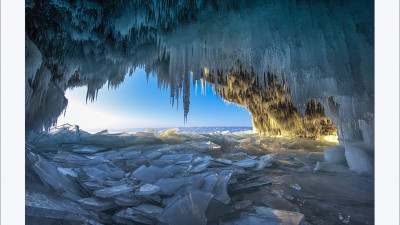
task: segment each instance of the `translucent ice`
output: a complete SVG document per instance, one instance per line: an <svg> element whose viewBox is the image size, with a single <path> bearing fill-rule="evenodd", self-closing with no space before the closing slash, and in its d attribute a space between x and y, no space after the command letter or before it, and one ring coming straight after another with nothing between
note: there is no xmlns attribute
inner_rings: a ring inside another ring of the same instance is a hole
<svg viewBox="0 0 400 225"><path fill-rule="evenodd" d="M239 166L240 167L249 168L255 166L258 162L256 160L250 159L244 159L233 163L233 165Z"/></svg>
<svg viewBox="0 0 400 225"><path fill-rule="evenodd" d="M184 185L188 182L188 178L186 177L182 177L180 178L171 178L161 179L155 182L154 185L156 185L160 187L161 189L161 193L166 195L170 195L174 193L178 188Z"/></svg>
<svg viewBox="0 0 400 225"><path fill-rule="evenodd" d="M186 164L191 162L192 160L192 154L174 154L172 155L163 155L158 159L163 160L170 160L174 162L176 164Z"/></svg>
<svg viewBox="0 0 400 225"><path fill-rule="evenodd" d="M351 144L346 144L345 149L345 156L348 164L351 170L357 171L358 173L362 173L373 174L374 170L374 160L373 151L364 145L364 143L353 143Z"/></svg>
<svg viewBox="0 0 400 225"><path fill-rule="evenodd" d="M25 200L26 216L40 217L47 218L52 218L65 219L75 221L81 221L81 223L89 217L96 217L92 214L81 207L76 203L57 195L53 193L48 193L43 190L37 190L25 189Z"/></svg>
<svg viewBox="0 0 400 225"><path fill-rule="evenodd" d="M196 142L192 143L192 146L195 147L198 151L215 150L220 150L221 148L221 146L214 143L210 141L205 141L201 142Z"/></svg>
<svg viewBox="0 0 400 225"><path fill-rule="evenodd" d="M204 176L205 181L201 187L201 189L207 192L211 192L213 191L216 184L218 180L218 175L215 171L212 171L201 174Z"/></svg>
<svg viewBox="0 0 400 225"><path fill-rule="evenodd" d="M227 185L229 180L233 173L233 170L221 170L218 174L218 180L216 184L215 195L215 199L220 201L223 203L227 204L230 202L230 198L227 192Z"/></svg>
<svg viewBox="0 0 400 225"><path fill-rule="evenodd" d="M189 224L194 225L204 225L207 223L207 219L205 215L205 212L213 195L209 193L207 193L200 191L191 192L182 197L178 199L173 203L172 203L159 215L158 219L163 222L168 224L181 225L185 225Z"/></svg>
<svg viewBox="0 0 400 225"><path fill-rule="evenodd" d="M97 211L102 211L110 209L116 207L113 200L106 200L101 198L95 197L90 197L88 198L84 198L77 201L83 205L83 207Z"/></svg>
<svg viewBox="0 0 400 225"><path fill-rule="evenodd" d="M324 157L326 161L334 163L339 163L337 164L343 163L346 161L345 154L345 150L343 146L334 146L324 150Z"/></svg>
<svg viewBox="0 0 400 225"><path fill-rule="evenodd" d="M137 211L136 211L131 208L127 208L118 212L113 216L113 220L118 223L123 224L134 224L138 223L149 224L154 224L155 222L155 220L151 218L144 217L140 215L137 214Z"/></svg>
<svg viewBox="0 0 400 225"><path fill-rule="evenodd" d="M152 183L157 180L163 178L168 178L173 176L174 174L170 169L160 168L155 166L151 166L147 167L143 165L137 169L132 173L131 177L139 180L143 182L144 183Z"/></svg>
<svg viewBox="0 0 400 225"><path fill-rule="evenodd" d="M130 185L126 184L123 184L123 185L112 187L102 189L94 191L94 195L95 195L102 198L107 198L119 195L133 191L135 188L135 186Z"/></svg>
<svg viewBox="0 0 400 225"><path fill-rule="evenodd" d="M142 186L139 188L140 189L136 191L136 195L149 195L157 193L162 189L158 186L150 184L146 184Z"/></svg>
<svg viewBox="0 0 400 225"><path fill-rule="evenodd" d="M102 151L103 151L106 149L101 147L87 146L82 147L73 149L74 154L75 153L86 154L91 154L96 153Z"/></svg>

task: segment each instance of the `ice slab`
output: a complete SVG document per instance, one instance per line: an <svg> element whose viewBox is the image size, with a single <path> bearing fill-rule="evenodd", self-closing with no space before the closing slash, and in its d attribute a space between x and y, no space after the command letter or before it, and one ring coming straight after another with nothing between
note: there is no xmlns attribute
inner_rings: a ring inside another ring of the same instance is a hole
<svg viewBox="0 0 400 225"><path fill-rule="evenodd" d="M227 185L229 180L233 173L233 170L221 170L218 174L218 178L215 189L215 199L220 201L223 203L227 204L230 202L230 198L227 192Z"/></svg>
<svg viewBox="0 0 400 225"><path fill-rule="evenodd" d="M185 225L189 224L194 225L204 225L207 223L207 219L205 215L205 212L213 195L209 193L207 193L200 191L191 192L167 206L167 208L157 217L160 221L168 224L181 225Z"/></svg>
<svg viewBox="0 0 400 225"><path fill-rule="evenodd" d="M83 205L83 207L96 211L104 211L116 207L113 200L108 200L96 197L90 197L88 198L84 198L77 201Z"/></svg>
<svg viewBox="0 0 400 225"><path fill-rule="evenodd" d="M174 171L171 170L171 167L161 168L154 166L150 165L152 166L147 167L144 165L142 165L132 173L131 177L134 178L138 179L144 183L152 183L159 179L172 177L174 175Z"/></svg>
<svg viewBox="0 0 400 225"><path fill-rule="evenodd" d="M102 147L88 146L84 146L82 147L73 149L72 151L75 153L84 154L92 154L103 151L106 149Z"/></svg>
<svg viewBox="0 0 400 225"><path fill-rule="evenodd" d="M191 162L193 154L172 154L168 155L163 155L158 159L161 160L170 160L174 162L176 164L187 164Z"/></svg>
<svg viewBox="0 0 400 225"><path fill-rule="evenodd" d="M141 214L141 215L155 218L158 214L162 212L164 209L155 205L147 204L142 204L138 206L131 208L136 211L137 211L137 214Z"/></svg>
<svg viewBox="0 0 400 225"><path fill-rule="evenodd" d="M201 152L203 151L210 150L220 150L221 148L221 146L214 143L210 141L204 141L200 142L193 142L192 145L195 149Z"/></svg>
<svg viewBox="0 0 400 225"><path fill-rule="evenodd" d="M326 161L333 163L341 164L346 162L345 154L345 150L343 146L334 146L324 150L324 157Z"/></svg>
<svg viewBox="0 0 400 225"><path fill-rule="evenodd" d="M75 221L81 221L82 223L89 218L96 218L96 216L84 209L76 203L67 199L52 193L48 193L42 190L35 190L25 189L25 209L26 216L29 216L43 218L50 218L63 219Z"/></svg>
<svg viewBox="0 0 400 225"><path fill-rule="evenodd" d="M232 164L232 160L222 158L219 158L215 159L215 161L225 164L230 165Z"/></svg>
<svg viewBox="0 0 400 225"><path fill-rule="evenodd" d="M85 156L78 155L68 152L59 152L53 157L53 161L59 163L65 163L66 165L77 166L81 166L85 165L88 161L88 158L84 157Z"/></svg>
<svg viewBox="0 0 400 225"><path fill-rule="evenodd" d="M244 200L240 201L234 204L234 208L237 210L244 209L252 205L253 203L253 201L249 200Z"/></svg>
<svg viewBox="0 0 400 225"><path fill-rule="evenodd" d="M221 217L231 213L234 211L232 206L225 204L213 198L210 202L206 210L205 214L208 222L213 221Z"/></svg>
<svg viewBox="0 0 400 225"><path fill-rule="evenodd" d="M162 155L162 153L158 151L155 151L145 154L145 157L149 159L155 159Z"/></svg>
<svg viewBox="0 0 400 225"><path fill-rule="evenodd" d="M132 151L125 153L123 156L124 159L136 159L140 157L141 155L141 151Z"/></svg>
<svg viewBox="0 0 400 225"><path fill-rule="evenodd" d="M37 174L44 184L46 184L50 186L66 197L76 200L81 198L81 193L79 188L71 178L59 172L59 171L53 164L49 162L39 155L29 152L28 155L28 159L32 166L33 171Z"/></svg>
<svg viewBox="0 0 400 225"><path fill-rule="evenodd" d="M131 208L127 208L118 212L113 216L113 220L118 223L123 224L130 224L128 225L140 223L145 224L155 224L156 222L154 219L142 216L137 214L137 211L136 211Z"/></svg>
<svg viewBox="0 0 400 225"><path fill-rule="evenodd" d="M161 191L161 188L158 186L150 184L146 184L142 186L137 190L136 191L135 195L150 195L155 194Z"/></svg>
<svg viewBox="0 0 400 225"><path fill-rule="evenodd" d="M115 202L117 205L124 206L136 206L140 204L141 202L142 201L138 199L135 194L131 193L127 193L122 195L121 195L115 198Z"/></svg>
<svg viewBox="0 0 400 225"><path fill-rule="evenodd" d="M259 162L253 159L244 159L233 163L233 165L234 165L245 168L249 168L254 166Z"/></svg>
<svg viewBox="0 0 400 225"><path fill-rule="evenodd" d="M78 177L78 173L72 168L65 168L59 167L56 169L60 170L58 171L64 175L68 175L72 177L76 178Z"/></svg>
<svg viewBox="0 0 400 225"><path fill-rule="evenodd" d="M207 161L203 162L197 165L192 168L191 172L196 173L198 173L204 171L206 168L207 170L207 167L211 165L211 162L210 161Z"/></svg>
<svg viewBox="0 0 400 225"><path fill-rule="evenodd" d="M112 168L111 171L110 171L108 176L111 178L118 179L123 179L121 178L125 177L125 172L123 170L116 168Z"/></svg>
<svg viewBox="0 0 400 225"><path fill-rule="evenodd" d="M245 184L239 183L234 184L229 186L229 193L233 194L249 192L256 190L264 186L266 186L271 184L271 182L254 182L250 183L246 182Z"/></svg>
<svg viewBox="0 0 400 225"><path fill-rule="evenodd" d="M203 176L199 174L195 174L195 175L188 177L188 179L185 185L181 186L175 193L175 196L184 195L188 193L194 192L200 189L205 180Z"/></svg>
<svg viewBox="0 0 400 225"><path fill-rule="evenodd" d="M353 143L351 144L347 144L345 147L345 156L348 164L351 170L353 170L359 173L373 174L374 172L374 160L373 151L368 148L363 144L365 143Z"/></svg>
<svg viewBox="0 0 400 225"><path fill-rule="evenodd" d="M213 191L218 179L218 175L217 172L213 171L211 171L209 172L203 173L202 176L203 176L205 180L201 187L201 189L205 191L206 192L213 192Z"/></svg>
<svg viewBox="0 0 400 225"><path fill-rule="evenodd" d="M96 190L94 191L94 195L95 195L102 198L107 198L123 194L133 191L135 188L135 186L126 184L123 184L123 185L112 187Z"/></svg>
<svg viewBox="0 0 400 225"><path fill-rule="evenodd" d="M155 182L154 185L156 185L160 187L161 189L161 193L166 195L170 195L174 193L177 189L184 185L188 182L188 178L186 177L182 177L180 178L171 178L161 179Z"/></svg>

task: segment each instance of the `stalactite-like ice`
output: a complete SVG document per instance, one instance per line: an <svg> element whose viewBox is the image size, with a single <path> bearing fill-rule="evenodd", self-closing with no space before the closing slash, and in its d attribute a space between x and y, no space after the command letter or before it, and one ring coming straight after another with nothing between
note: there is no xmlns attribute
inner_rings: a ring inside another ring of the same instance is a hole
<svg viewBox="0 0 400 225"><path fill-rule="evenodd" d="M374 123L374 6L372 1L363 0L333 1L297 1L293 0L253 1L219 1L211 2L199 0L191 1L122 1L118 2L100 1L52 1L26 5L26 123L27 131L50 127L55 124L57 116L65 109L67 102L63 94L68 87L88 86L87 100L95 100L98 91L107 81L110 88L115 88L137 67L144 67L147 73L157 76L160 88L170 87L172 103L183 96L185 120L189 112L190 94L190 73L196 82L206 74L222 74L222 79L209 80L216 88L235 72L242 71L255 77L257 85L266 90L268 81L265 75L269 72L277 75L278 83L285 86L285 90L290 91L291 102L302 116L306 113L307 103L312 99L323 106L326 116L332 120L337 129L340 143L363 142L366 150L374 147Z"/></svg>

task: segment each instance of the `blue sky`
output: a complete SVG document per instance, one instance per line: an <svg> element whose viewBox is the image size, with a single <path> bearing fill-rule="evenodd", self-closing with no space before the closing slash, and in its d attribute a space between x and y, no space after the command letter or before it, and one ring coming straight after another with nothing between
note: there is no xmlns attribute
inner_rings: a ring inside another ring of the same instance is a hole
<svg viewBox="0 0 400 225"><path fill-rule="evenodd" d="M58 120L58 124L70 123L71 124L78 124L82 129L90 130L142 128L180 127L209 126L247 126L251 127L251 116L245 108L224 101L220 96L213 93L212 88L208 83L205 94L201 94L201 84L198 83L197 92L194 84L191 87L190 100L190 107L186 124L184 124L184 116L182 98L180 98L177 110L176 104L172 107L170 100L170 90L160 89L157 86L157 78L150 75L148 81L144 70L138 68L132 76L126 76L124 82L116 89L108 89L107 83L99 91L97 101L86 103L86 97L87 87L76 88L66 91L66 96L69 102L65 115L63 113Z"/></svg>

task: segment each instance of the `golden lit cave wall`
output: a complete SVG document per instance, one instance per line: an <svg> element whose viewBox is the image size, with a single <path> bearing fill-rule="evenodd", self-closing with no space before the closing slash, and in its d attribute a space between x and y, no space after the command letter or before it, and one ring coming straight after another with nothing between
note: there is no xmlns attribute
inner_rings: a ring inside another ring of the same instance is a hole
<svg viewBox="0 0 400 225"><path fill-rule="evenodd" d="M205 68L201 78L212 85L222 98L228 101L244 107L251 113L252 117L253 130L258 133L264 136L294 136L312 138L332 136L337 137L337 131L331 119L327 118L324 112L324 108L312 98L308 103L303 118L292 104L290 91L285 85L285 81L282 74L282 84L279 83L276 76L269 72L264 76L267 76L266 83L261 85L255 74L250 73L240 70L227 74L219 71L209 71Z"/></svg>

